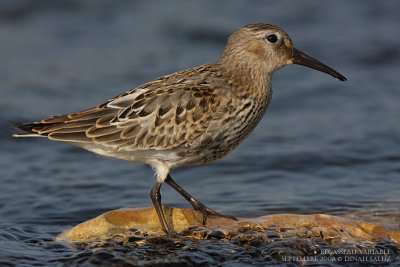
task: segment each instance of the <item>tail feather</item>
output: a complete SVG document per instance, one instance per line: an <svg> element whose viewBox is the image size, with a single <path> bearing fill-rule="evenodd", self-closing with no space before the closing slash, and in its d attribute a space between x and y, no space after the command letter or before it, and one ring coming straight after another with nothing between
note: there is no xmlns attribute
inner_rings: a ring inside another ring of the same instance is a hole
<svg viewBox="0 0 400 267"><path fill-rule="evenodd" d="M33 133L23 133L19 134L13 134L12 136L16 138L34 137L45 137L45 136Z"/></svg>
<svg viewBox="0 0 400 267"><path fill-rule="evenodd" d="M12 126L16 129L17 129L27 132L25 133L17 134L13 134L13 137L44 137L48 136L46 135L39 134L37 128L43 128L44 124L43 126L44 123L40 122L33 122L31 123L23 123L15 124Z"/></svg>
<svg viewBox="0 0 400 267"><path fill-rule="evenodd" d="M19 129L24 131L27 132L32 132L33 127L35 127L36 123L17 123L19 124L15 124L12 126L16 129Z"/></svg>
<svg viewBox="0 0 400 267"><path fill-rule="evenodd" d="M68 142L88 142L92 139L86 137L85 132L94 123L87 123L90 125L85 125L81 122L77 123L72 122L72 123L61 121L63 122L49 122L46 120L38 122L18 124L12 125L17 129L25 131L27 133L15 134L12 136L21 138L26 137L47 137L52 140L64 141ZM51 121L55 121L52 118Z"/></svg>
<svg viewBox="0 0 400 267"><path fill-rule="evenodd" d="M25 133L12 135L15 137L47 137L52 140L71 142L90 142L93 140L85 134L89 128L96 126L97 121L104 117L111 118L118 112L114 109L102 108L95 108L72 114L55 116L51 118L36 122L24 123L12 125L17 129L24 131Z"/></svg>
<svg viewBox="0 0 400 267"><path fill-rule="evenodd" d="M45 120L33 122L25 123L18 123L13 125L14 128L21 130L26 132L27 133L20 134L16 134L13 136L20 137L43 136L46 137L48 134L48 132L41 132L45 129L47 129L50 127L61 126L65 124L65 123L68 119L67 115L57 115Z"/></svg>

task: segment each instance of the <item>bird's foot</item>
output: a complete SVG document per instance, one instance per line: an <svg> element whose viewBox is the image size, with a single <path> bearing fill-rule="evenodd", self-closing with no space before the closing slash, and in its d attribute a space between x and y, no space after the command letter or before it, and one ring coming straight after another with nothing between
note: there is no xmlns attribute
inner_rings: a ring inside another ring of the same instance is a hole
<svg viewBox="0 0 400 267"><path fill-rule="evenodd" d="M194 210L201 212L203 216L203 225L204 227L207 223L209 217L212 216L227 218L235 220L238 220L235 216L227 215L222 214L209 208L200 202L193 203Z"/></svg>

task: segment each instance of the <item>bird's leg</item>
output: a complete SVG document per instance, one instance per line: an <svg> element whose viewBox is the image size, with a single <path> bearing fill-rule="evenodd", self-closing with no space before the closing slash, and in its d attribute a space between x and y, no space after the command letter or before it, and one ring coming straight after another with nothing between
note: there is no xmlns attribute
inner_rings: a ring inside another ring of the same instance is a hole
<svg viewBox="0 0 400 267"><path fill-rule="evenodd" d="M160 189L163 183L163 181L161 181L157 180L152 189L150 195L151 198L156 211L159 218L160 223L164 232L168 235L172 234L172 232L167 223L161 204L161 198Z"/></svg>
<svg viewBox="0 0 400 267"><path fill-rule="evenodd" d="M202 203L200 201L193 197L188 193L173 180L169 174L165 180L171 187L179 193L192 205L194 209L201 212L203 216L203 225L206 225L208 217L211 216L215 216L228 218L236 220L238 219L234 216L224 215L209 208Z"/></svg>

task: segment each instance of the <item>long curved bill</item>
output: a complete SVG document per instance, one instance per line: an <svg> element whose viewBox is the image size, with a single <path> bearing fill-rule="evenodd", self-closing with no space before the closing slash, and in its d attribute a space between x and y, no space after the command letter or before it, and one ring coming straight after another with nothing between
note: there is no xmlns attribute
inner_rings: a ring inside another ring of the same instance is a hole
<svg viewBox="0 0 400 267"><path fill-rule="evenodd" d="M303 65L328 74L342 81L346 81L347 79L341 74L328 66L300 51L294 48L294 55L293 62L294 64Z"/></svg>

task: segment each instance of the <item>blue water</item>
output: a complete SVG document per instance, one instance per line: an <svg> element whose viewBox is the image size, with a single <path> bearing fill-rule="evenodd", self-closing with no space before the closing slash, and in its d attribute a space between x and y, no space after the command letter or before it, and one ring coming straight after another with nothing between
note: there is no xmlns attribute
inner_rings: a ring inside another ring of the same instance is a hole
<svg viewBox="0 0 400 267"><path fill-rule="evenodd" d="M109 250L104 255L90 250L75 250L53 242L52 238L62 231L111 209L150 206L149 192L155 180L149 168L139 164L103 158L71 146L42 139L11 139L11 123L31 121L80 110L100 103L131 88L160 76L215 60L223 49L227 38L232 31L248 23L263 22L279 25L289 33L297 48L330 65L348 78L348 82L340 82L327 75L299 66L287 66L273 76L274 93L272 103L260 125L236 151L220 162L205 166L177 169L172 175L180 185L211 207L224 213L250 217L275 213L294 213L305 214L322 213L346 216L359 216L384 224L389 222L398 227L400 223L400 68L399 1L200 1L110 1L102 0L16 1L8 0L0 2L0 183L0 266L98 265L135 263L140 265L153 264L151 257L137 263L138 255ZM166 262L177 262L184 257L188 265L198 263L198 257L214 265L244 264L251 254L241 251L243 257L218 256L203 250L197 253L174 254ZM163 204L187 208L187 203L168 187L163 186ZM258 264L270 262L269 258L252 262Z"/></svg>

